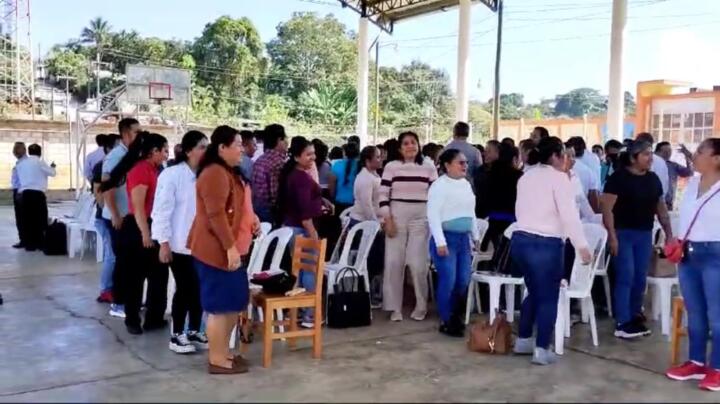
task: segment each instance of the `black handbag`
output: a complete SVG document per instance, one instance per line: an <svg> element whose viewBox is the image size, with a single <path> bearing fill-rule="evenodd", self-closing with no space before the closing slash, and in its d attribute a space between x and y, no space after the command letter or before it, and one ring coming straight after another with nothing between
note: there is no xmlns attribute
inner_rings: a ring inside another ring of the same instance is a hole
<svg viewBox="0 0 720 404"><path fill-rule="evenodd" d="M293 289L296 282L296 278L294 275L283 272L264 278L259 278L255 276L249 282L262 287L264 293L273 294L283 294Z"/></svg>
<svg viewBox="0 0 720 404"><path fill-rule="evenodd" d="M511 240L503 235L500 238L498 245L493 254L491 261L491 271L499 275L511 276L516 277L521 277L513 267L511 253Z"/></svg>
<svg viewBox="0 0 720 404"><path fill-rule="evenodd" d="M327 326L334 328L344 328L368 326L371 324L371 310L370 297L369 293L366 289L364 280L357 270L351 267L346 267L339 271L332 286L334 292L328 296L328 300L327 315L328 319Z"/></svg>

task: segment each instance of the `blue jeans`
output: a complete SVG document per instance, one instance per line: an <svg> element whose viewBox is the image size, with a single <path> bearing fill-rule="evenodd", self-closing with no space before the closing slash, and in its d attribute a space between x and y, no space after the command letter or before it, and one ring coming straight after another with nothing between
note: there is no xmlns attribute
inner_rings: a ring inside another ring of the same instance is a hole
<svg viewBox="0 0 720 404"><path fill-rule="evenodd" d="M646 287L647 276L652 256L653 246L651 230L639 230L621 229L616 231L618 242L618 253L614 260L615 276L614 299L613 306L616 323L620 325L630 322L634 316L641 314Z"/></svg>
<svg viewBox="0 0 720 404"><path fill-rule="evenodd" d="M453 313L463 301L466 295L472 270L471 265L471 254L469 237L468 233L444 232L448 254L442 257L438 255L435 241L432 237L429 244L431 256L437 270L438 280L436 299L440 319L444 323L449 322Z"/></svg>
<svg viewBox="0 0 720 404"><path fill-rule="evenodd" d="M261 222L266 222L274 225L275 221L270 207L259 205L254 207L255 212Z"/></svg>
<svg viewBox="0 0 720 404"><path fill-rule="evenodd" d="M100 237L102 241L103 251L103 259L100 280L100 287L101 291L111 291L113 286L113 273L115 265L115 256L113 250L110 228L108 226L108 222L100 217L95 220L95 225L97 233L97 237Z"/></svg>
<svg viewBox="0 0 720 404"><path fill-rule="evenodd" d="M692 250L688 252L680 265L679 276L680 286L688 317L689 353L689 359L701 363L706 363L707 342L709 331L712 331L712 349L709 366L714 369L720 369L720 242L709 242L705 243L689 243Z"/></svg>
<svg viewBox="0 0 720 404"><path fill-rule="evenodd" d="M316 287L315 282L315 274L309 271L301 270L298 279L298 286L303 288L309 292L314 292ZM286 226L293 230L293 236L289 244L289 251L292 257L294 250L294 241L296 236L302 236L307 237L307 233L304 228L298 227ZM303 321L312 321L313 313L313 309L303 309Z"/></svg>
<svg viewBox="0 0 720 404"><path fill-rule="evenodd" d="M541 236L516 230L513 234L511 241L511 251L512 263L521 269L527 289L528 295L522 303L519 324L519 338L531 338L533 334L533 327L537 326L536 347L545 349L549 348L556 319L560 285L564 272L564 252L565 244L563 240L559 238Z"/></svg>

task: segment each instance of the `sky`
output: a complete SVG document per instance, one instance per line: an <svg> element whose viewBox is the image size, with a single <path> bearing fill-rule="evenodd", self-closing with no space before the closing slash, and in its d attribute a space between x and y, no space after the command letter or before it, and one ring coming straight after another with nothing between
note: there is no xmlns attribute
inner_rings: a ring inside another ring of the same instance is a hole
<svg viewBox="0 0 720 404"><path fill-rule="evenodd" d="M612 0L505 0L501 78L501 92L522 92L526 102L535 102L580 87L591 87L607 93L609 77L610 32ZM265 43L275 36L277 25L299 11L311 11L321 15L333 14L351 30L357 31L358 17L352 10L340 7L337 0L156 0L32 0L32 32L33 50L44 53L54 45L77 37L90 19L100 16L109 21L113 29L135 30L144 36L190 40L200 35L205 24L220 16L250 17ZM625 47L624 89L634 93L638 80L671 79L691 82L701 87L720 85L720 0L629 0ZM447 71L455 83L458 16L457 8L400 22L391 36L371 26L370 42L380 34L380 66L399 66L418 60ZM472 6L471 98L484 101L490 98L493 86L497 17L482 4Z"/></svg>

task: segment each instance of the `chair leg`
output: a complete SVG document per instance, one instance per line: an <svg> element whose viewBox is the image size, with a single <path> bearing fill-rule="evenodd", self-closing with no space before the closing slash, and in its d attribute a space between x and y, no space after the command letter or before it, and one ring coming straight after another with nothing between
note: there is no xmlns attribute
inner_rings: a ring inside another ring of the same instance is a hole
<svg viewBox="0 0 720 404"><path fill-rule="evenodd" d="M561 289L561 294L563 297L563 306L565 333L565 337L568 338L571 336L571 327L572 323L570 309L571 303L571 299L566 297L566 291Z"/></svg>
<svg viewBox="0 0 720 404"><path fill-rule="evenodd" d="M317 359L322 359L322 332L321 325L322 325L320 321L314 321L313 350L312 358ZM315 309L316 312L319 308L317 305Z"/></svg>
<svg viewBox="0 0 720 404"><path fill-rule="evenodd" d="M491 324L493 322L496 314L496 312L499 308L500 294L500 284L495 282L490 282L489 286L490 292L490 301L489 303L490 305L489 320Z"/></svg>
<svg viewBox="0 0 720 404"><path fill-rule="evenodd" d="M648 284L648 292L650 288L653 285L652 296L651 295L652 303L652 311L651 313L653 320L658 321L661 317L661 309L662 305L661 294L661 284L653 284L655 285Z"/></svg>
<svg viewBox="0 0 720 404"><path fill-rule="evenodd" d="M660 297L661 330L662 334L668 336L670 335L670 324L672 297L671 298L672 284L662 284L658 286L658 290Z"/></svg>
<svg viewBox="0 0 720 404"><path fill-rule="evenodd" d="M565 311L563 307L565 303L565 299L562 293L559 297L558 308L556 319L554 332L555 336L555 353L559 355L564 355L564 343L565 317Z"/></svg>
<svg viewBox="0 0 720 404"><path fill-rule="evenodd" d="M291 332L295 331L299 328L297 326L298 308L290 308L289 311L290 319L290 323L289 328ZM290 349L295 349L297 344L296 345L297 338L287 338L287 342Z"/></svg>
<svg viewBox="0 0 720 404"><path fill-rule="evenodd" d="M515 303L515 289L516 285L512 284L505 284L505 291L506 311L507 321L511 323L514 321Z"/></svg>
<svg viewBox="0 0 720 404"><path fill-rule="evenodd" d="M264 306L264 322L263 345L263 367L268 368L271 364L272 353L273 343L273 308L269 305Z"/></svg>
<svg viewBox="0 0 720 404"><path fill-rule="evenodd" d="M594 304L591 297L586 298L590 325L592 339L593 345L597 347L599 345L596 318Z"/></svg>
<svg viewBox="0 0 720 404"><path fill-rule="evenodd" d="M474 290L474 297L476 304L477 312L478 314L482 314L482 308L479 289L479 283L475 281Z"/></svg>
<svg viewBox="0 0 720 404"><path fill-rule="evenodd" d="M671 340L671 359L670 357L671 366L676 366L679 361L679 357L680 335L682 318L682 301L679 299L674 299L672 311L673 313L672 319Z"/></svg>
<svg viewBox="0 0 720 404"><path fill-rule="evenodd" d="M476 283L475 281L471 279L468 289L466 301L465 324L469 324L470 313L473 307L474 299L474 290Z"/></svg>
<svg viewBox="0 0 720 404"><path fill-rule="evenodd" d="M613 314L612 306L611 291L608 276L603 276L603 282L606 300L608 314L611 318Z"/></svg>
<svg viewBox="0 0 720 404"><path fill-rule="evenodd" d="M275 310L275 314L276 316L278 321L283 321L284 319L284 314L282 309L277 309ZM285 332L285 328L283 325L279 325L281 326L278 326L278 331L279 333L283 333Z"/></svg>

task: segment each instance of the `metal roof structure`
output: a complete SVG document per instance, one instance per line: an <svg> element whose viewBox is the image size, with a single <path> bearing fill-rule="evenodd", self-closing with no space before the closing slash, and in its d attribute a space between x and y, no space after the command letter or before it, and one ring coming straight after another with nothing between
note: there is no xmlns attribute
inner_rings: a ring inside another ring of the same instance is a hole
<svg viewBox="0 0 720 404"><path fill-rule="evenodd" d="M388 33L392 33L395 22L418 16L451 9L459 5L459 0L338 0L345 7L351 8L364 17L366 17L381 29ZM498 0L472 0L473 3L480 3L485 5L493 11L497 11L498 4Z"/></svg>

